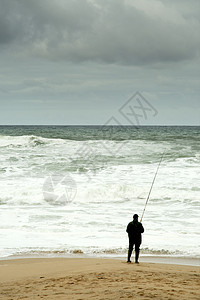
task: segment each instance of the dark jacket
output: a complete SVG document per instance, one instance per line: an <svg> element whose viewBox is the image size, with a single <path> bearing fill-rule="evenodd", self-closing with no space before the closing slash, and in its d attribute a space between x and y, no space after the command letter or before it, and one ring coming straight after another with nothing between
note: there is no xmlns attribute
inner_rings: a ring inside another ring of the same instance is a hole
<svg viewBox="0 0 200 300"><path fill-rule="evenodd" d="M128 224L126 231L128 233L129 239L136 242L141 244L142 239L141 237L141 233L145 232L144 231L144 229L141 223L135 220L134 220Z"/></svg>

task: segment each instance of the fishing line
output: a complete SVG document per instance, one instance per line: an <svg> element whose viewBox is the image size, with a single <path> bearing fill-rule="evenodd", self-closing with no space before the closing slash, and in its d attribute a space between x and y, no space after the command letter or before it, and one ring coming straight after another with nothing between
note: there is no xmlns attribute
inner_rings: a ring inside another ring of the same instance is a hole
<svg viewBox="0 0 200 300"><path fill-rule="evenodd" d="M154 176L154 177L150 190L145 204L143 212L141 218L140 222L142 222L142 221L144 214L144 213L146 209L147 204L149 200L150 195L155 181L157 175L161 162L162 162L165 151L164 151L159 162L156 172Z"/></svg>

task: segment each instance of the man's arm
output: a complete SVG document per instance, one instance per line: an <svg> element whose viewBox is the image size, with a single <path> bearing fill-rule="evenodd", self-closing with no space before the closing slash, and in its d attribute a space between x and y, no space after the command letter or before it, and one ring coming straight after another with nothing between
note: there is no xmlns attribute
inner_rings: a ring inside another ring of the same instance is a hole
<svg viewBox="0 0 200 300"><path fill-rule="evenodd" d="M144 232L144 228L142 224L140 222L140 230L142 234Z"/></svg>
<svg viewBox="0 0 200 300"><path fill-rule="evenodd" d="M130 225L129 227L130 222L127 226L126 231L128 234L130 230L129 231Z"/></svg>

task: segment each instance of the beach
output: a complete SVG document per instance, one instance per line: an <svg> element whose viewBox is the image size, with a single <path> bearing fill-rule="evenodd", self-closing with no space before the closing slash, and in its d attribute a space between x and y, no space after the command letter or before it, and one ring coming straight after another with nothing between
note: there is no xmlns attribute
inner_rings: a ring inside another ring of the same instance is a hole
<svg viewBox="0 0 200 300"><path fill-rule="evenodd" d="M0 299L14 299L68 299L72 300L91 299L157 299L161 300L168 299L200 299L200 289L199 285L200 273L200 268L197 266L191 266L171 264L152 263L142 262L139 264L132 263L128 265L125 260L117 259L93 258L24 258L22 259L13 259L0 261Z"/></svg>
<svg viewBox="0 0 200 300"><path fill-rule="evenodd" d="M119 300L137 299L146 300L200 300L200 228L199 224L200 198L200 133L199 70L200 47L199 33L200 29L200 1L126 0L117 1L83 0L42 0L17 1L0 0L0 105L0 300Z"/></svg>

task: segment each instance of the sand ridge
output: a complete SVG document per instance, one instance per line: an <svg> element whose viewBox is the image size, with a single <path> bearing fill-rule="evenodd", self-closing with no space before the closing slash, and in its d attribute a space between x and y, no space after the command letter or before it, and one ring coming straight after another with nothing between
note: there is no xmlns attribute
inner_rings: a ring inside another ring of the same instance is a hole
<svg viewBox="0 0 200 300"><path fill-rule="evenodd" d="M111 300L124 299L154 299L158 300L173 299L180 299L184 300L193 299L200 299L200 267L161 264L147 263L133 264L128 264L124 261L112 259L91 259L87 258L79 259L69 259L63 258L55 259L51 259L28 259L4 261L0 261L0 299L10 300L21 299L67 299L71 300L94 299L100 300L107 299Z"/></svg>

